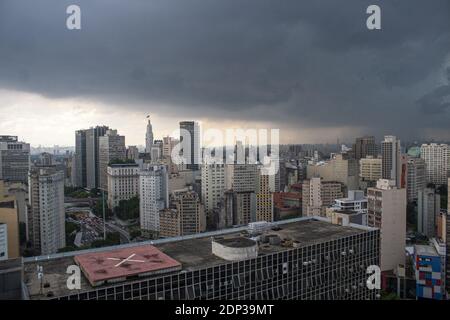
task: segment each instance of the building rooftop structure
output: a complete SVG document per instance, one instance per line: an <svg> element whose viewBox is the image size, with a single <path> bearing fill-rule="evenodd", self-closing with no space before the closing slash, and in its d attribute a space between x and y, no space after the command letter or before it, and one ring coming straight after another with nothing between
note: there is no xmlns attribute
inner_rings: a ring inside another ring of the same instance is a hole
<svg viewBox="0 0 450 320"><path fill-rule="evenodd" d="M131 281L144 277L153 277L152 271L167 272L182 272L217 266L227 261L212 253L212 240L231 247L247 246L251 243L255 243L255 236L250 237L247 226L186 236L126 244L118 246L55 254L50 256L31 257L24 260L24 282L27 288L30 299L45 299L92 290L92 283L102 286L106 284L95 283L95 278L88 279L98 268L96 259L108 257L136 260L143 260L148 253L138 253L139 250L152 250L158 254L159 260L154 264L149 263L148 268L139 269L132 273L115 274L118 281ZM374 229L354 224L343 226L331 224L328 219L319 217L303 217L273 223L272 228L266 231L266 235L279 237L280 243L260 243L258 250L258 256L292 249L293 243L298 247L335 240L344 237L366 233ZM81 278L81 290L68 290L66 283L68 276L66 270L70 265L74 265L78 261L84 269ZM41 290L41 280L38 279L36 270L38 266L42 266L44 275L43 281L45 287ZM122 262L117 260L114 265ZM114 268L113 264L107 268ZM143 265L147 263L138 262Z"/></svg>

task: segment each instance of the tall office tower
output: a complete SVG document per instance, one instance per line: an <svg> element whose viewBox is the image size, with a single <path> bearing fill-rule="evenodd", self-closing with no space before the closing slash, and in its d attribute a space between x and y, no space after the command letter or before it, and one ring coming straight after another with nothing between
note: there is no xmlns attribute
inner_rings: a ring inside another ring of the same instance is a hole
<svg viewBox="0 0 450 320"><path fill-rule="evenodd" d="M86 130L77 130L75 133L75 163L74 165L75 169L74 182L74 186L79 187L87 187L87 177L86 172L87 168L86 161L87 161L86 154Z"/></svg>
<svg viewBox="0 0 450 320"><path fill-rule="evenodd" d="M274 220L274 214L273 193L275 192L275 188L271 185L270 181L271 175L263 174L263 170L260 168L258 168L256 183L256 221L266 221L270 222Z"/></svg>
<svg viewBox="0 0 450 320"><path fill-rule="evenodd" d="M181 152L187 164L187 168L193 170L198 170L201 163L201 151L200 128L198 122L192 121L181 121L180 124L180 143L182 144L182 148Z"/></svg>
<svg viewBox="0 0 450 320"><path fill-rule="evenodd" d="M400 141L394 136L385 136L385 140L381 142L382 165L382 179L394 180L396 184L399 188L401 184L401 156Z"/></svg>
<svg viewBox="0 0 450 320"><path fill-rule="evenodd" d="M17 136L0 136L0 180L17 181L27 183L27 177L30 165L30 144L23 142L19 142Z"/></svg>
<svg viewBox="0 0 450 320"><path fill-rule="evenodd" d="M370 156L375 158L377 155L377 146L375 142L375 137L371 136L363 136L365 137L356 138L356 140L353 146L353 150L355 157L356 161L357 160Z"/></svg>
<svg viewBox="0 0 450 320"><path fill-rule="evenodd" d="M432 143L430 144L422 144L421 149L421 158L426 162L426 168L427 182L432 183L436 185L444 185L447 181L447 176L449 172L450 150L449 146L446 144L438 144Z"/></svg>
<svg viewBox="0 0 450 320"><path fill-rule="evenodd" d="M418 192L426 187L426 165L424 160L420 158L416 158L408 157L408 163L407 168L408 172L407 185L407 198L408 202L416 201L418 198Z"/></svg>
<svg viewBox="0 0 450 320"><path fill-rule="evenodd" d="M225 188L225 164L204 164L201 168L201 194L202 202L205 206L207 216L216 208L224 194Z"/></svg>
<svg viewBox="0 0 450 320"><path fill-rule="evenodd" d="M359 161L359 177L361 182L375 182L376 184L376 181L382 178L382 160L381 158L377 158L370 156L369 156L365 158L361 158Z"/></svg>
<svg viewBox="0 0 450 320"><path fill-rule="evenodd" d="M153 146L154 138L153 134L152 125L150 120L149 118L146 131L145 144L145 151L146 153L151 154L151 151Z"/></svg>
<svg viewBox="0 0 450 320"><path fill-rule="evenodd" d="M436 193L434 189L426 188L418 191L418 226L417 228L419 232L425 235L429 238L436 237L436 222L437 218L440 214L440 194Z"/></svg>
<svg viewBox="0 0 450 320"><path fill-rule="evenodd" d="M302 216L326 216L326 208L334 204L335 200L338 199L343 198L344 194L343 191L344 187L341 182L325 181L318 177L311 178L313 179L304 180L302 187Z"/></svg>
<svg viewBox="0 0 450 320"><path fill-rule="evenodd" d="M121 200L128 200L134 197L139 195L139 165L135 163L125 163L121 164L110 164L107 169L107 179L108 205L109 209L113 209L118 206Z"/></svg>
<svg viewBox="0 0 450 320"><path fill-rule="evenodd" d="M87 299L128 300L184 300L188 299L209 300L359 300L376 299L381 291L377 289L369 289L367 285L369 266L379 265L379 230L355 225L345 227L331 224L320 218L303 218L275 222L274 227L261 236L261 241L257 241L245 235L250 229L246 226L230 230L217 231L213 234L198 234L182 238L154 240L152 244L135 244L124 245L120 248L104 248L103 251L72 253L63 258L51 256L44 262L45 281L49 281L49 288L40 289L40 281L36 276L36 267L42 262L31 259L25 261L24 272L24 284L31 299L83 300ZM71 290L61 283L61 271L76 263L80 266L83 286L81 290ZM131 257L125 267L117 267L117 257ZM98 269L107 270L99 275ZM50 289L55 294L49 298Z"/></svg>
<svg viewBox="0 0 450 320"><path fill-rule="evenodd" d="M367 194L368 200L368 206L367 223L369 227L375 227L381 229L381 271L396 270L399 264L405 265L406 226L406 189L397 187L394 180L379 179L375 188L368 188Z"/></svg>
<svg viewBox="0 0 450 320"><path fill-rule="evenodd" d="M107 126L96 126L98 127L87 129L86 132L86 186L88 189L99 188L100 184L99 156L99 137L104 136L109 129Z"/></svg>
<svg viewBox="0 0 450 320"><path fill-rule="evenodd" d="M135 161L139 159L139 151L137 147L138 146L129 146L126 151L126 158L130 160L135 160Z"/></svg>
<svg viewBox="0 0 450 320"><path fill-rule="evenodd" d="M14 196L9 194L2 180L0 180L0 229L4 229L2 235L0 230L0 238L3 238L3 240L0 239L4 246L6 246L6 250L2 250L2 245L0 243L0 260L5 257L8 259L16 258L20 256L19 247L19 219L18 204L17 200ZM6 254L2 258L1 254L1 250Z"/></svg>
<svg viewBox="0 0 450 320"><path fill-rule="evenodd" d="M65 220L64 197L64 172L59 170L54 166L36 166L31 168L29 176L29 204L30 210L28 218L29 220L29 236L35 251L43 255L56 253L58 249L65 247Z"/></svg>
<svg viewBox="0 0 450 320"><path fill-rule="evenodd" d="M206 225L206 219L203 208L198 195L195 191L188 189L176 190L170 196L170 208L162 210L160 213L160 237L172 237L196 234L205 231Z"/></svg>
<svg viewBox="0 0 450 320"><path fill-rule="evenodd" d="M99 137L99 188L106 191L108 187L107 182L107 168L110 163L116 161L122 162L126 159L126 155L125 136L118 135L117 130L107 130L104 136Z"/></svg>
<svg viewBox="0 0 450 320"><path fill-rule="evenodd" d="M154 235L159 233L160 229L159 212L164 209L169 207L168 174L166 166L149 166L149 167L139 172L139 183L140 205L140 225L141 229L145 230Z"/></svg>
<svg viewBox="0 0 450 320"><path fill-rule="evenodd" d="M8 254L8 241L7 237L8 237L7 229L7 225L4 223L0 222L0 261L6 260L9 259Z"/></svg>

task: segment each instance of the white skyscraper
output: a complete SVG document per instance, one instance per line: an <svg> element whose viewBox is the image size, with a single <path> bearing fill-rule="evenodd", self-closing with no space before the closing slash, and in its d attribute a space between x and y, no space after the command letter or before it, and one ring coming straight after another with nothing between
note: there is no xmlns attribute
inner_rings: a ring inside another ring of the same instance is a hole
<svg viewBox="0 0 450 320"><path fill-rule="evenodd" d="M58 249L65 247L65 220L64 197L64 172L56 169L54 166L38 166L32 168L29 175L29 201L31 210L29 214L29 225L30 239L35 250L43 255L56 253Z"/></svg>
<svg viewBox="0 0 450 320"><path fill-rule="evenodd" d="M396 270L398 265L405 263L406 227L406 207L407 201L405 188L397 188L394 180L379 179L375 188L368 188L367 193L368 202L367 225L371 227L375 227L381 229L381 255L380 259L381 265L381 271Z"/></svg>
<svg viewBox="0 0 450 320"><path fill-rule="evenodd" d="M148 121L146 133L146 137L145 141L146 143L145 152L150 154L153 146L154 138L152 129L152 125L150 119Z"/></svg>
<svg viewBox="0 0 450 320"><path fill-rule="evenodd" d="M447 144L438 144L432 143L430 144L422 144L421 149L421 158L425 160L426 166L426 171L427 181L434 184L439 185L447 183L447 174L449 170L449 163L450 159L449 155L450 149Z"/></svg>
<svg viewBox="0 0 450 320"><path fill-rule="evenodd" d="M140 225L142 229L155 233L159 233L160 224L159 215L161 210L168 208L169 204L168 179L168 174L166 166L151 166L146 169L139 172L139 183L140 205Z"/></svg>

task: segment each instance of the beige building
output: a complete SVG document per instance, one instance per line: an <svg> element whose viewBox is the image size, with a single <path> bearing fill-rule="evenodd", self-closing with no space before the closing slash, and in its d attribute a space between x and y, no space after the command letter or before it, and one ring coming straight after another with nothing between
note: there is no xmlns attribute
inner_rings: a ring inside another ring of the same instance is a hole
<svg viewBox="0 0 450 320"><path fill-rule="evenodd" d="M18 211L16 198L14 196L8 195L2 180L0 180L0 223L2 231L3 236L1 241L4 245L1 247L6 247L7 251L4 256L0 256L0 260L6 259L16 258L20 256L19 245L19 215ZM0 251L4 252L3 249Z"/></svg>
<svg viewBox="0 0 450 320"><path fill-rule="evenodd" d="M139 195L139 165L132 163L130 164L112 164L108 166L107 171L107 182L108 202L108 206L111 210L118 206L121 200L128 200L134 197Z"/></svg>
<svg viewBox="0 0 450 320"><path fill-rule="evenodd" d="M396 187L396 182L393 180L379 179L375 188L368 188L367 194L368 200L368 206L367 223L369 227L375 227L380 229L381 233L381 254L380 258L382 271L392 270L396 270L398 265L405 263L406 227L406 207L407 201L405 188L400 189Z"/></svg>
<svg viewBox="0 0 450 320"><path fill-rule="evenodd" d="M221 199L224 194L225 188L225 165L221 164L206 164L201 166L201 173L202 203L205 205L205 209L208 215L215 208L216 208Z"/></svg>
<svg viewBox="0 0 450 320"><path fill-rule="evenodd" d="M272 222L274 218L273 215L274 211L273 200L273 191L275 191L271 188L272 184L271 185L270 181L271 176L266 174L262 174L263 172L259 168L256 184L257 184L256 195L256 221L265 221Z"/></svg>
<svg viewBox="0 0 450 320"><path fill-rule="evenodd" d="M344 186L341 182L325 181L319 177L315 177L308 180L304 180L302 187L302 216L326 216L326 208L334 204L335 199L343 198L344 195L343 190Z"/></svg>
<svg viewBox="0 0 450 320"><path fill-rule="evenodd" d="M382 178L382 159L380 158L375 158L371 156L368 156L368 157L360 159L359 162L359 178L363 181L376 181Z"/></svg>
<svg viewBox="0 0 450 320"><path fill-rule="evenodd" d="M197 193L189 189L182 190L174 191L171 195L170 204L170 208L160 211L160 237L169 237L189 235L204 232L206 228L206 219L203 206Z"/></svg>
<svg viewBox="0 0 450 320"><path fill-rule="evenodd" d="M53 166L38 166L32 168L29 174L29 201L30 211L28 216L29 220L29 237L33 245L35 251L43 255L56 253L61 248L65 247L66 243L65 234L65 219L64 196L64 172L59 170Z"/></svg>
<svg viewBox="0 0 450 320"><path fill-rule="evenodd" d="M346 156L342 154L335 154L333 158L325 162L320 162L315 164L311 164L307 166L307 179L310 179L314 177L319 177L323 178L323 181L327 181L340 182L346 186L348 190L358 189L359 180L358 177L358 162L354 159L350 159Z"/></svg>

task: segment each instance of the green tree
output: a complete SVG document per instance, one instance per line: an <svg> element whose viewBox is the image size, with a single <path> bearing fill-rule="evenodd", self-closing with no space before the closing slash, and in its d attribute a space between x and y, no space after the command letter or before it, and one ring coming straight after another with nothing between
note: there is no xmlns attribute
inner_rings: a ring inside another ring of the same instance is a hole
<svg viewBox="0 0 450 320"><path fill-rule="evenodd" d="M123 200L119 201L119 205L115 208L114 207L114 212L117 217L123 220L125 220L134 219L139 217L139 198L136 196L128 200Z"/></svg>

